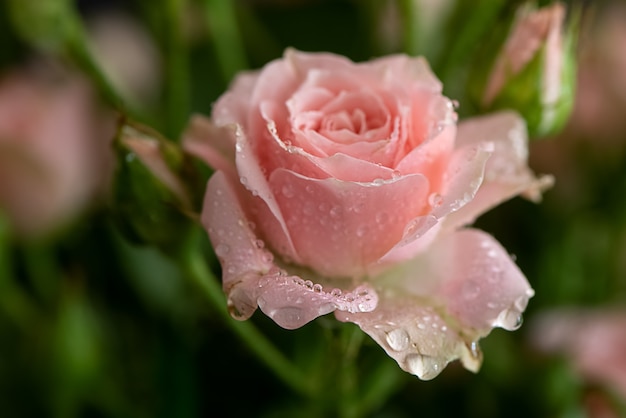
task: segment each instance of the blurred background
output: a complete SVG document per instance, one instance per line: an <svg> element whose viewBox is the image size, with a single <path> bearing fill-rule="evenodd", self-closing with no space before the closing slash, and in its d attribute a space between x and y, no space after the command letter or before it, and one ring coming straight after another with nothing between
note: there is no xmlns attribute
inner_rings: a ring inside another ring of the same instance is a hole
<svg viewBox="0 0 626 418"><path fill-rule="evenodd" d="M536 172L554 174L556 181L539 205L517 197L479 218L477 226L493 234L514 257L536 292L525 314L525 324L516 333L496 329L480 343L486 359L476 375L453 363L433 381L423 382L401 371L372 340L328 316L295 331L285 331L258 313L250 322L309 379L327 390L304 394L278 377L234 331L219 302L212 301L202 281L178 262L182 235L190 234L204 250L210 267L219 272L205 236L169 206L154 204L169 197L137 162L135 155L113 143L120 118L132 119L176 142L192 113L210 114L211 106L239 70L258 68L281 55L286 47L339 53L357 61L397 52L426 56L436 74L443 82L445 95L458 101L461 119L489 111L480 101L485 79L520 8L550 6L551 1L460 0L4 0L0 4L0 415L4 417L411 417L415 416L514 417L626 417L626 4L621 1L568 2L562 29L567 38L562 51L569 75L558 88L572 103L563 110L563 124L538 132L531 123L530 165ZM524 100L526 92L540 90L541 71L531 69L526 80L513 85L500 107L514 107L532 122L532 115L543 112L540 101ZM200 195L208 174L201 166L194 173Z"/></svg>

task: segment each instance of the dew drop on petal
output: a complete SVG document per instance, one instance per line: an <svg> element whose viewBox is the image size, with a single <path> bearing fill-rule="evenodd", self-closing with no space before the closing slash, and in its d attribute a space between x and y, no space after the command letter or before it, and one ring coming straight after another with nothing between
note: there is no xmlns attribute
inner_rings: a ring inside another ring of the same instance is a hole
<svg viewBox="0 0 626 418"><path fill-rule="evenodd" d="M290 306L292 307L282 307L274 310L270 312L268 316L278 323L283 324L298 324L302 322L303 312L301 308Z"/></svg>
<svg viewBox="0 0 626 418"><path fill-rule="evenodd" d="M265 251L262 256L262 260L266 263L271 263L274 259L274 258L273 254L267 251Z"/></svg>
<svg viewBox="0 0 626 418"><path fill-rule="evenodd" d="M386 334L386 341L390 349L397 351L402 351L408 348L410 343L409 334L403 329L399 328L391 331Z"/></svg>
<svg viewBox="0 0 626 418"><path fill-rule="evenodd" d="M443 202L443 198L441 194L437 193L431 193L428 198L428 202L431 207L436 208L440 206Z"/></svg>
<svg viewBox="0 0 626 418"><path fill-rule="evenodd" d="M376 214L375 218L376 222L380 225L385 224L388 222L389 218L389 216L387 212L380 212Z"/></svg>
<svg viewBox="0 0 626 418"><path fill-rule="evenodd" d="M513 331L518 329L522 325L523 319L521 314L518 310L514 309L505 309L500 312L494 323L494 327L499 327L509 331Z"/></svg>
<svg viewBox="0 0 626 418"><path fill-rule="evenodd" d="M475 299L480 293L480 287L475 281L471 280L469 280L463 284L463 288L462 290L464 298L467 300Z"/></svg>
<svg viewBox="0 0 626 418"><path fill-rule="evenodd" d="M460 359L464 367L471 371L476 372L479 370L483 360L483 355L481 351L477 341L470 341L466 342L462 348Z"/></svg>
<svg viewBox="0 0 626 418"><path fill-rule="evenodd" d="M440 374L444 365L439 361L433 357L414 353L405 356L405 365L409 372L417 376L423 380L430 380Z"/></svg>
<svg viewBox="0 0 626 418"><path fill-rule="evenodd" d="M223 243L221 243L215 247L215 254L219 257L225 257L230 251L230 247L227 245Z"/></svg>
<svg viewBox="0 0 626 418"><path fill-rule="evenodd" d="M294 190L292 185L288 184L285 184L281 189L282 194L287 198L292 198L295 194Z"/></svg>
<svg viewBox="0 0 626 418"><path fill-rule="evenodd" d="M341 295L342 293L341 289L335 288L331 290L330 295L334 297L337 297Z"/></svg>

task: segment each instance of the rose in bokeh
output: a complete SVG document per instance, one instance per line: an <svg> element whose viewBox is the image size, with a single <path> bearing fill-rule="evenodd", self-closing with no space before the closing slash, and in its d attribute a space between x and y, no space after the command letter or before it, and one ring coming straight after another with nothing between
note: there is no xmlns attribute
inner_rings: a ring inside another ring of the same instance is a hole
<svg viewBox="0 0 626 418"><path fill-rule="evenodd" d="M626 406L626 312L622 309L612 309L608 308L593 310L592 309L562 309L544 313L538 316L531 328L532 341L534 346L545 353L558 354L566 357L577 374L589 385L595 385L610 392ZM590 391L586 400L586 405L590 417L616 417L620 414L611 403L610 398Z"/></svg>
<svg viewBox="0 0 626 418"><path fill-rule="evenodd" d="M16 70L3 76L0 80L0 212L7 216L17 234L23 237L36 238L53 232L67 223L90 203L91 199L101 192L110 161L107 139L113 138L114 124L111 115L103 116L87 83L79 77L40 63L38 72L28 68Z"/></svg>
<svg viewBox="0 0 626 418"><path fill-rule="evenodd" d="M535 199L550 178L536 179L526 165L527 150L525 126L521 118L509 111L457 124L453 103L441 94L442 87L423 59L397 55L357 64L335 54L286 51L284 58L271 62L260 71L241 74L214 106L211 122L197 115L184 136L185 147L216 169L207 187L202 217L222 266L224 288L232 315L240 320L250 317L257 307L284 328L294 329L319 316L335 311L338 320L356 323L385 349L405 370L427 380L437 375L449 361L460 358L467 369L478 370L481 358L476 341L496 326L514 330L520 324L520 315L534 291L504 249L487 233L463 227L492 206L522 192Z"/></svg>

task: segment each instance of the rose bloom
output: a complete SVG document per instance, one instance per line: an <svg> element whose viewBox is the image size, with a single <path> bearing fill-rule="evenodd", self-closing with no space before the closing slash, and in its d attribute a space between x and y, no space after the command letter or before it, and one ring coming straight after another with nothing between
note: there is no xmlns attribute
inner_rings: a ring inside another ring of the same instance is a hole
<svg viewBox="0 0 626 418"><path fill-rule="evenodd" d="M195 116L183 139L186 148L216 169L207 186L202 218L222 267L223 285L233 317L248 319L258 307L283 328L295 329L317 317L334 311L338 320L356 323L385 349L403 369L423 379L434 378L450 361L460 358L466 368L476 371L482 359L476 342L496 326L511 330L520 326L520 316L533 292L522 273L495 239L481 231L463 227L487 209L523 191L535 199L547 181L535 178L527 167L527 141L524 122L514 113L502 113L458 123L453 103L441 94L442 86L423 59L396 55L356 64L343 57L327 53L309 53L287 50L283 58L272 62L259 71L240 74L229 90L215 103L211 121Z"/></svg>
<svg viewBox="0 0 626 418"><path fill-rule="evenodd" d="M114 131L114 119L103 117L86 82L77 76L68 74L56 68L39 65L39 72L26 68L14 71L0 78L0 213L8 218L17 235L28 238L38 238L54 232L66 224L88 205L101 189L110 159L107 139L112 138Z"/></svg>

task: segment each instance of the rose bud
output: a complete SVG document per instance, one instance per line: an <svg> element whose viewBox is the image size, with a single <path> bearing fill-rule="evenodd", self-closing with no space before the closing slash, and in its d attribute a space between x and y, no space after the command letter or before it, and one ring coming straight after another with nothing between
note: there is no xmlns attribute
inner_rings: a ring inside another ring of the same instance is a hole
<svg viewBox="0 0 626 418"><path fill-rule="evenodd" d="M557 133L561 130L568 119L573 107L575 84L575 57L574 48L577 29L575 23L578 19L572 18L570 24L564 27L566 9L563 3L555 3L549 6L535 10L525 7L519 9L508 34L489 71L485 74L487 78L482 91L481 106L486 111L501 109L516 109L526 120L531 137L539 137Z"/></svg>
<svg viewBox="0 0 626 418"><path fill-rule="evenodd" d="M7 215L15 234L27 238L39 238L57 231L74 219L96 199L101 198L111 156L108 151L114 130L114 124L111 115L99 108L92 91L84 81L76 76L46 68L45 73L30 73L23 69L4 76L0 81L0 211ZM39 62L39 70L44 66Z"/></svg>
<svg viewBox="0 0 626 418"><path fill-rule="evenodd" d="M547 179L536 179L527 166L527 139L523 120L511 111L458 123L453 103L442 95L442 87L424 59L397 54L358 64L331 53L309 53L287 50L283 58L269 63L259 71L240 74L213 108L212 123L197 115L183 138L185 146L215 169L206 189L202 218L222 267L223 285L233 317L244 320L258 308L285 329L298 328L317 317L333 312L339 320L356 323L385 349L403 369L425 380L435 377L450 361L460 358L466 368L476 371L482 359L476 341L497 327L513 330L520 326L520 316L533 292L524 276L497 241L482 231L464 227L486 210L521 192L537 198Z"/></svg>
<svg viewBox="0 0 626 418"><path fill-rule="evenodd" d="M118 225L131 240L143 244L153 244L164 249L172 249L184 235L180 232L190 226L189 218L193 213L195 200L189 188L193 186L194 176L193 167L178 145L163 138L159 134L144 126L123 122L120 127L116 143L118 162L114 183L112 196L113 200L112 204Z"/></svg>

